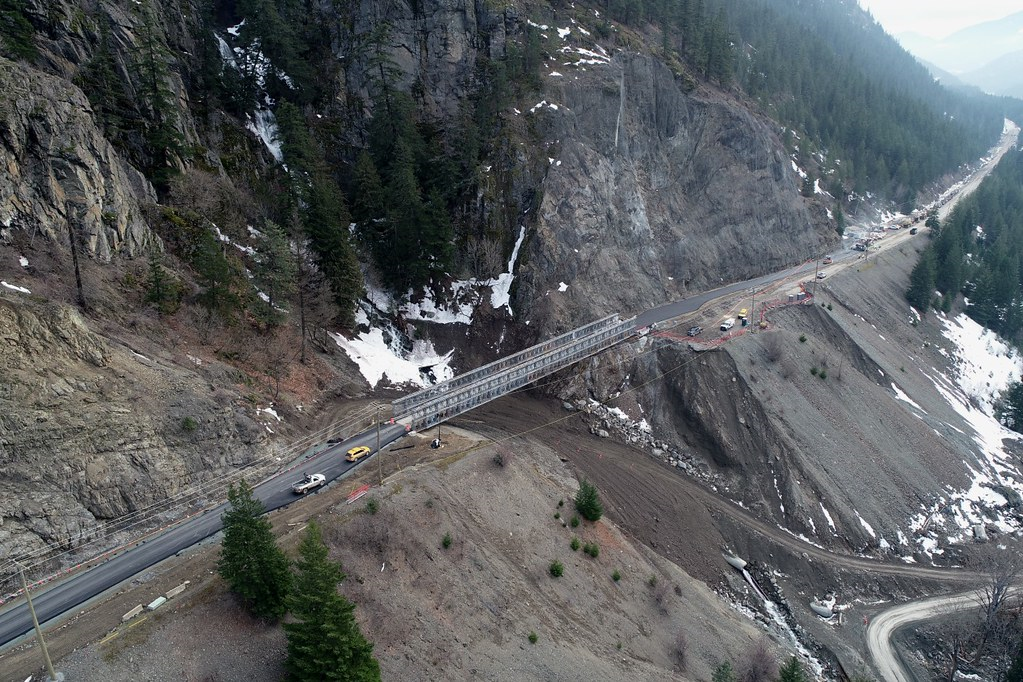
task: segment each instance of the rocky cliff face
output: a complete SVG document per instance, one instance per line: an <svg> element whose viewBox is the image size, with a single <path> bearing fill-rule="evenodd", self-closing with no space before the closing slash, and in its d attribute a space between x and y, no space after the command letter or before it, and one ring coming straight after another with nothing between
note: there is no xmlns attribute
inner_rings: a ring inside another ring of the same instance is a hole
<svg viewBox="0 0 1023 682"><path fill-rule="evenodd" d="M50 544L67 550L102 533L104 522L117 519L174 496L217 471L250 465L264 450L268 432L255 418L256 412L236 406L231 378L213 366L189 374L176 365L172 354L140 347L152 357L94 333L80 314L67 306L22 299L15 302L0 298L0 364L5 368L0 385L0 551L5 557L35 553Z"/></svg>
<svg viewBox="0 0 1023 682"><path fill-rule="evenodd" d="M89 257L107 262L118 252L130 257L145 254L156 242L142 216L142 205L156 202L155 192L143 175L120 157L95 124L87 97L67 81L0 57L0 91L7 103L0 114L0 241L5 241L16 231L42 237L59 249L66 248L72 233Z"/></svg>
<svg viewBox="0 0 1023 682"><path fill-rule="evenodd" d="M728 281L750 277L818 253L838 241L822 206L799 195L799 182L770 122L750 112L738 101L704 89L689 93L665 65L649 55L622 52L585 66L552 66L565 74L549 77L551 106L542 110L550 131L550 168L542 184L543 199L529 246L526 284L519 291L524 298L542 301L542 313L570 325L613 312L631 314ZM556 292L561 282L569 285L563 293Z"/></svg>

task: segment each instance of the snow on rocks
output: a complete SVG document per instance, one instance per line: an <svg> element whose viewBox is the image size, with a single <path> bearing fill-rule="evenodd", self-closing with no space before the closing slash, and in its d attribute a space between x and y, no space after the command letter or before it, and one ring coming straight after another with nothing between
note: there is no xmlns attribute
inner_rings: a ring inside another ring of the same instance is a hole
<svg viewBox="0 0 1023 682"><path fill-rule="evenodd" d="M389 339L381 328L370 328L369 332L360 332L352 340L336 333L329 334L357 365L367 382L374 388L385 379L394 385L409 384L423 386L451 378L454 374L449 364L453 350L443 355L438 354L431 341L415 340L410 351L404 353L393 337Z"/></svg>
<svg viewBox="0 0 1023 682"><path fill-rule="evenodd" d="M27 294L31 294L31 291L29 289L9 283L5 281L0 281L0 285L8 289L21 293Z"/></svg>
<svg viewBox="0 0 1023 682"><path fill-rule="evenodd" d="M656 439L649 423L644 417L635 421L620 408L607 406L593 399L562 403L565 409L583 411L591 416L590 432L601 437L610 437L612 432L618 434L624 441L646 449L651 455L707 483L713 482L714 478L706 465L689 453L681 452L669 443Z"/></svg>
<svg viewBox="0 0 1023 682"><path fill-rule="evenodd" d="M1017 355L995 335L963 314L951 319L938 313L945 335L954 344L949 357L953 364L951 377L935 370L929 377L937 390L972 429L970 437L976 457L974 461L963 460L964 471L971 482L968 487L958 490L948 486L944 492L910 519L910 528L917 534L916 543L919 552L929 556L943 553L938 544L939 531L952 545L974 537L977 526L997 529L1001 534L1020 530L1019 518L1011 511L1023 498L1023 475L1015 458L1005 451L1004 441L1021 440L1023 436L1007 429L995 419L993 405L998 396L1010 382L1019 379L1023 365Z"/></svg>
<svg viewBox="0 0 1023 682"><path fill-rule="evenodd" d="M277 162L283 162L283 156L278 126L273 112L264 108L256 108L254 119L247 116L245 127L256 135L260 139Z"/></svg>

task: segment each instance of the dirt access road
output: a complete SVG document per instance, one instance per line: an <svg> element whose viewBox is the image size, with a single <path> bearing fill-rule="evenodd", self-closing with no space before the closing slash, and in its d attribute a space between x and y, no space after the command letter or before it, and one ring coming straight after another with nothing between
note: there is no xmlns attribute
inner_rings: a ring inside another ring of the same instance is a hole
<svg viewBox="0 0 1023 682"><path fill-rule="evenodd" d="M960 608L975 608L979 602L978 592L974 590L944 597L937 597L907 603L887 610L875 617L867 628L867 644L871 655L884 680L888 682L915 682L916 678L902 665L897 652L891 643L892 636L899 629L912 623L927 620L953 612ZM1014 593L1019 594L1021 588L1015 588Z"/></svg>
<svg viewBox="0 0 1023 682"><path fill-rule="evenodd" d="M454 423L487 435L513 451L521 445L528 446L527 438L541 439L579 470L579 475L596 484L612 519L634 537L702 580L716 580L725 564L716 549L730 543L716 530L715 515L724 515L758 536L797 555L801 555L852 571L914 578L958 585L974 583L984 578L977 572L954 568L948 569L901 563L890 563L849 555L837 554L802 540L768 523L638 448L590 434L581 412L565 412L549 401L541 400L520 392L480 407ZM709 555L693 555L692 547L704 548Z"/></svg>

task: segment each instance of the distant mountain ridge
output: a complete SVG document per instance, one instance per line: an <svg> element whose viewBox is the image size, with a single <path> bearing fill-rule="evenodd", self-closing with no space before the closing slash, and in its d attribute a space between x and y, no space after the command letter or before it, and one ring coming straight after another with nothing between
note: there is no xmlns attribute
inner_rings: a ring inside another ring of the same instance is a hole
<svg viewBox="0 0 1023 682"><path fill-rule="evenodd" d="M1023 64L1023 10L997 20L980 23L958 31L941 40L937 40L912 32L901 33L896 37L906 49L926 64L932 64L956 76L965 83L975 85L992 94L1013 96L1023 98Z"/></svg>

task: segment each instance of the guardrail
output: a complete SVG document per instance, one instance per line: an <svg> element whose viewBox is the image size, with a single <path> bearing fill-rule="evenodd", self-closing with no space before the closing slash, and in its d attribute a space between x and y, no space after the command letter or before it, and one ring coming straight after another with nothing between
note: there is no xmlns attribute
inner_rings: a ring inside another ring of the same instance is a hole
<svg viewBox="0 0 1023 682"><path fill-rule="evenodd" d="M488 402L612 346L635 334L635 317L620 321L617 316L611 316L525 350L469 373L432 387L411 407L401 411L397 401L393 402L396 419L416 429L424 429ZM463 379L470 374L474 380L468 386ZM510 359L518 359L516 364L509 364Z"/></svg>
<svg viewBox="0 0 1023 682"><path fill-rule="evenodd" d="M395 415L403 414L441 395L463 386L469 385L489 376L560 347L572 345L578 340L587 337L604 329L614 328L621 323L617 315L612 315L547 340L518 352L472 370L448 380L392 401L393 410Z"/></svg>

